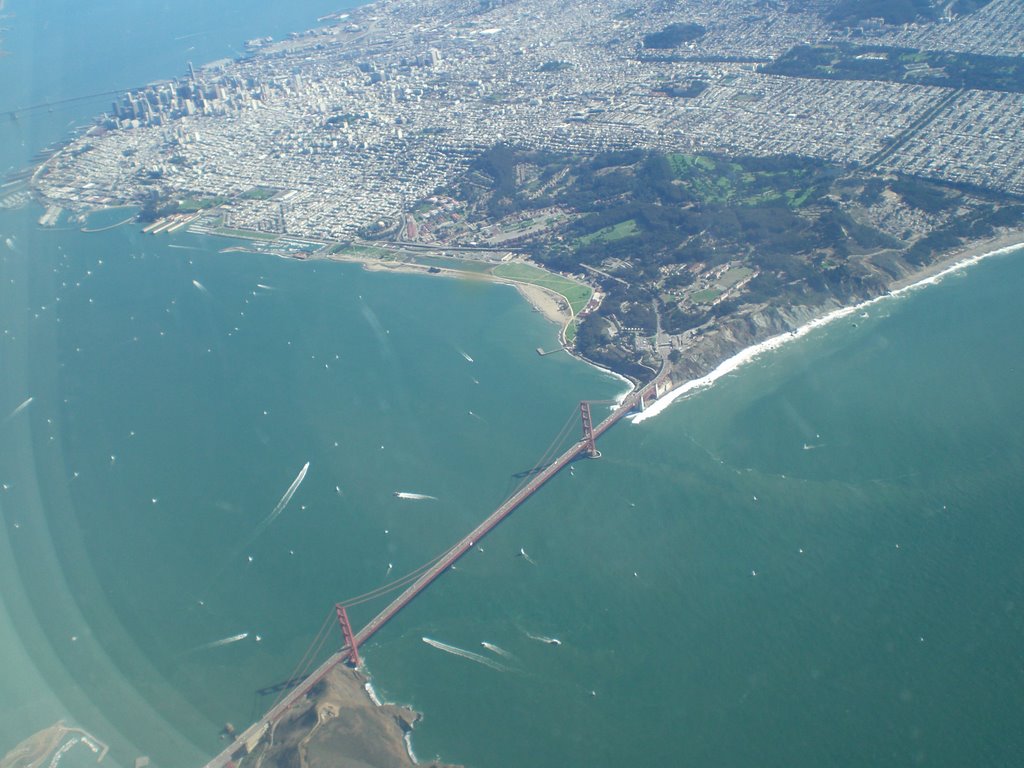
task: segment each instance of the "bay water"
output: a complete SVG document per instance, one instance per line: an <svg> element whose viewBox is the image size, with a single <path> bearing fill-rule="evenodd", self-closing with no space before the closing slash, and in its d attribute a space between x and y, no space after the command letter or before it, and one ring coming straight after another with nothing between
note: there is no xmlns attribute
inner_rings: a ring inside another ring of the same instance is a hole
<svg viewBox="0 0 1024 768"><path fill-rule="evenodd" d="M1024 426L1017 400L1024 388L1023 261L1011 253L836 323L762 357L641 425L623 423L602 438L603 459L579 462L556 478L375 637L363 651L379 694L424 712L412 740L418 755L478 766L653 765L1012 765L1024 754L1018 721L1024 708L1022 519ZM115 766L147 753L159 766L195 766L218 750L224 722L245 725L274 700L258 691L287 679L336 601L366 591L436 555L494 509L547 446L579 401L621 394L622 382L562 355L536 356L556 333L509 288L220 251L231 242L187 234L152 238L131 225L88 235L66 219L53 231L37 228L38 207L0 212L0 657L0 752L62 717L110 743ZM9 2L0 110L97 93L173 75L185 66L230 54L247 38L306 28L334 6L109 2L90 4ZM105 106L105 98L34 110L0 127L1 167L15 167ZM310 469L283 513L261 528L307 461ZM423 638L488 658L490 666L423 642ZM91 753L71 749L64 765L90 764ZM93 226L121 220L124 211L93 216ZM357 625L379 606L354 610ZM395 490L436 498L400 500Z"/></svg>

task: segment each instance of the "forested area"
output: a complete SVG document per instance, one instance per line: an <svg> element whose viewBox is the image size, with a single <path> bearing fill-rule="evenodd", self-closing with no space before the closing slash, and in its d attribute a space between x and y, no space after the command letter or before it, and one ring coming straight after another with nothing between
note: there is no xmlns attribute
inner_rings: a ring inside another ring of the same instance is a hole
<svg viewBox="0 0 1024 768"><path fill-rule="evenodd" d="M1010 92L1024 92L1024 59L1018 56L1000 56L942 51L930 51L882 46L862 46L845 43L823 45L797 45L774 61L760 67L760 72L777 75L838 80L871 80L891 82L910 82L923 85Z"/></svg>

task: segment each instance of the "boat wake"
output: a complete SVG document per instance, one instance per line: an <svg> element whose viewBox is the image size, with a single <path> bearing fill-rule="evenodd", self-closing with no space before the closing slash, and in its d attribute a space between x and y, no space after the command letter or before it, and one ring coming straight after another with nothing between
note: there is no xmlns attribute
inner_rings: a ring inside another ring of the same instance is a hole
<svg viewBox="0 0 1024 768"><path fill-rule="evenodd" d="M254 534L254 538L276 520L276 519L284 510L287 506L305 478L311 463L307 461L270 514L260 524Z"/></svg>
<svg viewBox="0 0 1024 768"><path fill-rule="evenodd" d="M242 546L242 549L246 549L261 536L263 531L267 529L285 510L292 498L304 479L306 479L306 474L309 470L309 462L306 462L299 471L299 473L288 487L284 495L278 503L253 531L251 535Z"/></svg>
<svg viewBox="0 0 1024 768"><path fill-rule="evenodd" d="M460 349L459 350L458 349L459 353L467 362L473 363L475 362L473 358L468 354Z"/></svg>
<svg viewBox="0 0 1024 768"><path fill-rule="evenodd" d="M193 286L203 293L208 295L208 291L202 283L195 279L193 279L192 282Z"/></svg>
<svg viewBox="0 0 1024 768"><path fill-rule="evenodd" d="M436 501L437 497L425 494L416 493L399 491L396 491L392 494L397 498L407 500L432 500Z"/></svg>
<svg viewBox="0 0 1024 768"><path fill-rule="evenodd" d="M526 635L529 639L534 640L539 642L543 642L547 644L559 646L563 643L557 638L545 636L538 636L527 632Z"/></svg>
<svg viewBox="0 0 1024 768"><path fill-rule="evenodd" d="M231 636L225 638L201 645L194 649L196 651L208 650L228 645L244 640L250 635L247 631L246 632Z"/></svg>
<svg viewBox="0 0 1024 768"><path fill-rule="evenodd" d="M508 659L513 659L514 657L512 653L493 644L485 641L481 642L481 644L484 648L498 655Z"/></svg>
<svg viewBox="0 0 1024 768"><path fill-rule="evenodd" d="M8 414L8 415L4 420L5 423L14 418L27 409L34 399L34 397L30 396Z"/></svg>
<svg viewBox="0 0 1024 768"><path fill-rule="evenodd" d="M479 654L440 642L423 636L422 640L427 644L442 651L470 660L495 670L505 672L509 671L508 668L498 663Z"/></svg>
<svg viewBox="0 0 1024 768"><path fill-rule="evenodd" d="M272 511L260 522L249 536L235 549L230 557L226 558L223 564L211 580L211 583L216 582L235 561L242 551L246 551L256 540L277 518L283 512L305 478L311 463L307 461ZM250 554L247 561L252 562L254 558Z"/></svg>

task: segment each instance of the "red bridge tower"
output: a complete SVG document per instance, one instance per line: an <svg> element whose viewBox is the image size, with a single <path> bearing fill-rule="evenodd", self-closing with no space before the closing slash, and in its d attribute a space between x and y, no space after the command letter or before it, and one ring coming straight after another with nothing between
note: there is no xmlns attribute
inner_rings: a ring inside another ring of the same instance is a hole
<svg viewBox="0 0 1024 768"><path fill-rule="evenodd" d="M349 659L355 667L361 666L361 662L358 652L358 647L345 607L339 603L335 606L339 624L342 632L345 643L350 650L348 656Z"/></svg>
<svg viewBox="0 0 1024 768"><path fill-rule="evenodd" d="M583 434L583 439L588 457L593 458L600 458L601 454L596 447L594 431L589 401L581 401L580 406Z"/></svg>

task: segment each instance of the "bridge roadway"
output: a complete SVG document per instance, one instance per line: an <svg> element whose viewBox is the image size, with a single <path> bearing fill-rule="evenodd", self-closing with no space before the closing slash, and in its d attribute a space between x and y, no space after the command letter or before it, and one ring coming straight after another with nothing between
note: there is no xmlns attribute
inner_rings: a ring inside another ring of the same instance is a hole
<svg viewBox="0 0 1024 768"><path fill-rule="evenodd" d="M356 646L362 645L445 571L552 477L587 449L587 440L581 440L574 444L551 463L537 472L532 479L500 505L496 510L440 558L355 635ZM334 667L349 660L350 649L347 645L327 659L296 687L257 721L250 726L227 748L206 764L204 768L223 768L232 762L232 756L243 752L246 745L253 746L272 723L274 723ZM634 408L646 394L655 389L662 376L660 372L654 381L628 395L612 413L592 429L595 440Z"/></svg>

